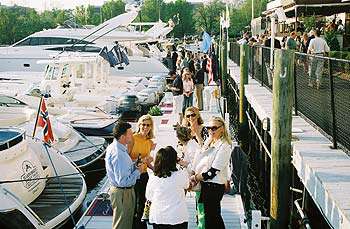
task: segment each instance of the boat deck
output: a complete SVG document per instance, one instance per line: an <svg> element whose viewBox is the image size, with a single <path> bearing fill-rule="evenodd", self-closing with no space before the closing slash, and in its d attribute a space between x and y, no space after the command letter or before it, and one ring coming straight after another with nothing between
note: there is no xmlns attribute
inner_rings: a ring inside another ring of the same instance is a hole
<svg viewBox="0 0 350 229"><path fill-rule="evenodd" d="M293 140L292 145L293 157L292 162L297 171L299 177L316 204L333 228L350 228L350 199L349 195L350 191L350 158L344 151L337 149L331 149L332 143L314 127L299 116L293 116L292 121L292 136ZM246 96L248 101L258 116L261 121L268 117L272 121L272 93L253 78L249 78L248 83L245 87ZM240 83L240 68L229 59L229 67L231 76L238 86Z"/></svg>
<svg viewBox="0 0 350 229"><path fill-rule="evenodd" d="M109 201L110 200L99 197L94 199L94 200L78 223L77 227L83 226L90 229L95 228L104 229L111 228L112 222L112 212ZM248 228L245 222L245 215L242 201L240 195L229 195L225 194L221 203L222 213L226 228L233 228L237 229L244 228ZM169 145L176 147L177 141L173 125L176 124L176 116L170 113L172 106L167 106L167 112L164 112L164 115L154 118L157 128L155 129L156 141L156 147L155 152L160 148ZM196 222L195 198L193 193L189 192L186 196L186 201L189 214L189 227L187 228L193 229L197 228ZM202 117L205 122L212 116L219 116L219 111L203 111L201 113ZM110 184L106 183L102 188L100 193L106 193ZM148 228L153 228L149 224Z"/></svg>
<svg viewBox="0 0 350 229"><path fill-rule="evenodd" d="M81 193L83 185L83 179L80 177L63 177L61 178L53 178L48 180L45 188L41 195L33 202L29 206L40 218L44 223L46 223L53 219L63 212L69 206L74 202L77 196ZM64 192L60 191L62 186L63 191Z"/></svg>
<svg viewBox="0 0 350 229"><path fill-rule="evenodd" d="M63 152L64 155L74 162L77 166L81 168L87 166L103 156L105 153L105 139L100 137L87 136L86 139L81 139L77 145L71 149L65 152Z"/></svg>

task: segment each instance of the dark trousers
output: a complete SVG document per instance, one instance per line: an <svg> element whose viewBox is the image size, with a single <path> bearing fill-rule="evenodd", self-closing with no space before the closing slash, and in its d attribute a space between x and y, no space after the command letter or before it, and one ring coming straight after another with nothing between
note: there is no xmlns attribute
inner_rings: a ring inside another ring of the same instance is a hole
<svg viewBox="0 0 350 229"><path fill-rule="evenodd" d="M188 222L184 222L184 223L174 225L160 224L153 224L153 229L187 229L188 227Z"/></svg>
<svg viewBox="0 0 350 229"><path fill-rule="evenodd" d="M203 182L201 188L201 202L202 200L204 206L205 220L205 227L211 229L211 228L220 229L224 229L225 227L221 214L221 207L220 203L224 194L224 190L225 188L224 184L219 184L207 182Z"/></svg>
<svg viewBox="0 0 350 229"><path fill-rule="evenodd" d="M182 95L184 96L183 105L182 112L184 115L184 113L186 109L187 108L193 106L193 92L188 98L186 95Z"/></svg>
<svg viewBox="0 0 350 229"><path fill-rule="evenodd" d="M145 196L146 188L147 183L149 178L148 173L144 173L140 175L140 179L138 179L134 187L135 191L136 200L135 209L135 213L133 225L133 229L147 229L147 225L146 222L141 222L141 220L143 213L145 205L146 200Z"/></svg>

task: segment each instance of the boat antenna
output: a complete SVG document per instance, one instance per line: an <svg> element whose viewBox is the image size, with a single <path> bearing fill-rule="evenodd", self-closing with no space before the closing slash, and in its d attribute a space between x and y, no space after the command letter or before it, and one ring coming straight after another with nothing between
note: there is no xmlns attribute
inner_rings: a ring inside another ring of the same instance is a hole
<svg viewBox="0 0 350 229"><path fill-rule="evenodd" d="M119 24L118 26L114 27L106 32L102 34L90 41L90 43L91 43L97 40L102 37L111 32L120 26ZM87 46L88 44L87 42L83 47L82 45L83 48Z"/></svg>
<svg viewBox="0 0 350 229"><path fill-rule="evenodd" d="M108 25L109 24L106 24L102 26L98 29L87 35L79 40L72 44L69 48L73 48L75 45L79 44L86 39L102 29ZM66 51L64 48L62 51L55 56L55 58L59 55ZM90 43L93 42L92 40ZM85 44L84 48L86 46Z"/></svg>

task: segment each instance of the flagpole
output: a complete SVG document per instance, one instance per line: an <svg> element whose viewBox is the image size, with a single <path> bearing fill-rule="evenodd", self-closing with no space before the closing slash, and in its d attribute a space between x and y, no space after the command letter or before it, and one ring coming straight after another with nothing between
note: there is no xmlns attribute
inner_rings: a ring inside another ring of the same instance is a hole
<svg viewBox="0 0 350 229"><path fill-rule="evenodd" d="M39 116L41 105L43 98L43 96L41 96L40 100L37 114L35 123L33 133L33 139L35 137L36 129Z"/></svg>

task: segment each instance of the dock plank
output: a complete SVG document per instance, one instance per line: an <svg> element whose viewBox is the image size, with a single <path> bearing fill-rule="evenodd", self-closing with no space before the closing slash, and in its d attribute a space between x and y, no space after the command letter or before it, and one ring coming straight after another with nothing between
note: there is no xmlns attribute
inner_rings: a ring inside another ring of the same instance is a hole
<svg viewBox="0 0 350 229"><path fill-rule="evenodd" d="M331 224L335 228L350 228L350 158L344 151L331 149L332 143L313 126L299 116L293 116L292 122L293 130L293 138L296 140L292 142L293 157L292 162L297 171L298 175L320 210ZM249 78L248 84L245 88L247 99L261 120L265 118L272 118L272 93L267 89L259 85L256 80ZM229 60L229 67L232 79L239 85L239 67Z"/></svg>
<svg viewBox="0 0 350 229"><path fill-rule="evenodd" d="M240 195L224 195L223 199L221 202L222 216L224 220L226 228L243 229L248 228L245 222L245 214L242 200ZM177 141L176 134L173 126L177 121L177 115L170 113L171 109L169 107L167 114L158 117L154 117L155 126L156 126L155 132L156 138L155 137L156 148L150 153L154 156L155 152L157 152L159 148L164 147L169 145L174 147L176 150ZM78 223L78 227L83 226L90 229L95 228L104 229L111 228L112 224L112 216L88 216L84 215ZM189 229L197 229L196 220L196 212L195 197L194 193L190 192L186 194L186 202L189 215ZM220 116L217 108L216 111L201 111L201 115L205 123L208 122L209 118L213 116ZM106 183L101 189L101 192L107 192L109 184ZM153 228L150 224L147 228Z"/></svg>

